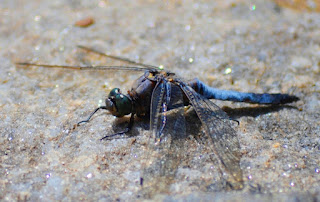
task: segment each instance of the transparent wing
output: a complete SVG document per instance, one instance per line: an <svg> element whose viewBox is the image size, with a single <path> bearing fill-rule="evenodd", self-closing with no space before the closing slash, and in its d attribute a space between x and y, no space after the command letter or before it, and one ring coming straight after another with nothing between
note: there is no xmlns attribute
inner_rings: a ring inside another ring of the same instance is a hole
<svg viewBox="0 0 320 202"><path fill-rule="evenodd" d="M164 119L167 111L168 101L170 101L170 97L167 97L167 95L171 90L169 89L169 92L167 92L168 84L165 83L161 81L160 81L158 82L157 82L156 86L152 94L151 102L150 119L150 128L152 132L152 136L156 139L159 139L161 134L160 133L159 129L160 125L160 117ZM168 87L170 88L171 86Z"/></svg>
<svg viewBox="0 0 320 202"><path fill-rule="evenodd" d="M221 163L228 173L227 177L227 181L232 189L241 189L243 186L242 171L240 167L240 157L241 159L240 147L236 132L230 125L228 117L220 108L209 100L203 97L199 94L195 92L192 88L180 82L179 85L191 103L204 127L207 134L211 137L213 146L213 151L217 156Z"/></svg>
<svg viewBox="0 0 320 202"><path fill-rule="evenodd" d="M149 145L150 149L149 154L150 152L149 164L143 173L144 185L143 195L150 197L157 193L165 193L169 191L170 187L174 180L177 169L185 155L184 148L184 143L186 136L186 132L183 99L183 94L180 88L165 80L160 81L155 88L152 96L150 120L152 134Z"/></svg>
<svg viewBox="0 0 320 202"><path fill-rule="evenodd" d="M56 65L40 64L24 62L18 62L15 64L22 66L34 66L38 67L55 68L67 69L82 70L117 70L136 71L146 71L147 69L148 68L144 68L135 66L78 66L60 65Z"/></svg>
<svg viewBox="0 0 320 202"><path fill-rule="evenodd" d="M83 49L87 51L93 52L100 55L116 60L117 60L129 63L130 64L138 65L144 67L146 68L144 69L148 69L150 70L154 69L158 69L158 67L153 65L146 64L138 62L125 58L117 56L110 55L102 52L95 49L80 45L79 45L76 47Z"/></svg>
<svg viewBox="0 0 320 202"><path fill-rule="evenodd" d="M141 71L152 70L156 70L159 68L156 66L150 65L138 62L125 58L117 56L109 55L100 51L87 47L80 45L76 46L87 51L90 51L95 53L112 59L121 61L129 63L129 64L138 65L138 66L87 66L78 66L58 65L40 64L25 62L16 62L17 65L26 66L36 66L50 68L62 68L66 69L85 70L120 70Z"/></svg>

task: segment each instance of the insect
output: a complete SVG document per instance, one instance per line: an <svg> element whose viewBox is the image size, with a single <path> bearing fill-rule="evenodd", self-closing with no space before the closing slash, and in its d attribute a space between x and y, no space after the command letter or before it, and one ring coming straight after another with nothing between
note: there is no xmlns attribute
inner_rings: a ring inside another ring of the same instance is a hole
<svg viewBox="0 0 320 202"><path fill-rule="evenodd" d="M105 136L101 140L129 132L133 126L135 115L139 117L150 117L150 126L155 142L160 142L166 137L169 132L172 135L171 139L180 139L172 136L184 136L185 132L184 106L192 106L201 122L206 135L211 138L212 149L222 165L230 175L228 181L234 189L241 189L243 185L242 172L240 165L240 147L236 132L229 124L230 119L226 113L208 99L213 99L273 105L285 104L299 100L299 98L293 95L283 94L266 94L246 93L228 90L222 90L208 86L197 79L187 82L182 79L171 72L162 70L155 66L140 63L124 58L105 54L90 48L79 46L79 48L89 51L114 59L124 61L137 66L62 66L27 63L16 63L20 65L28 66L26 65L58 68L62 68L82 70L117 70L144 71L144 74L137 79L126 95L118 88L112 89L105 101L105 106L100 106L93 111L86 120L81 121L77 125L88 122L97 111L102 110L107 110L113 115L117 117L122 117L126 115L131 115L128 126L122 131L114 134ZM170 114L172 110L177 110L173 118Z"/></svg>

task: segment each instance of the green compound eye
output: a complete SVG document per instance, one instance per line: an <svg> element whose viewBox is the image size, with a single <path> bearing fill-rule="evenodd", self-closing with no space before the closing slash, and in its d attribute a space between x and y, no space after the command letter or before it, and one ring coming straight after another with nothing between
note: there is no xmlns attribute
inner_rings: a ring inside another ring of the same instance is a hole
<svg viewBox="0 0 320 202"><path fill-rule="evenodd" d="M113 88L110 92L108 96L109 99L115 98L116 95L120 93L120 89L118 88Z"/></svg>
<svg viewBox="0 0 320 202"><path fill-rule="evenodd" d="M108 109L114 116L121 117L125 115L127 115L131 113L132 105L131 100L126 96L122 94L119 88L115 88L110 91L107 101L106 99L106 105Z"/></svg>

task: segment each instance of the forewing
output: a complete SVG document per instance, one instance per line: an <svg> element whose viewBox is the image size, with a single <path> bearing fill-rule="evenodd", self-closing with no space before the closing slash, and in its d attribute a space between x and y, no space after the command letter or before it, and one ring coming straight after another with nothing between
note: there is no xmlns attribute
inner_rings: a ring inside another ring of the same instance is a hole
<svg viewBox="0 0 320 202"><path fill-rule="evenodd" d="M166 98L166 84L160 81L159 80L156 85L152 94L150 112L150 128L152 132L152 136L156 139L156 138L160 138L159 129L159 128L161 124L161 119L160 121L161 114L166 112L166 108L163 108L164 105L167 105L166 101L167 103L168 98Z"/></svg>
<svg viewBox="0 0 320 202"><path fill-rule="evenodd" d="M150 123L152 134L149 145L150 150L148 160L148 165L143 173L143 194L150 197L158 193L165 193L169 191L170 187L174 180L177 169L184 155L184 144L186 133L185 128L185 123L183 99L183 94L180 88L170 82L163 80L162 82L157 84L152 95L151 108Z"/></svg>
<svg viewBox="0 0 320 202"><path fill-rule="evenodd" d="M158 67L153 65L146 64L138 62L125 58L117 56L110 55L102 52L102 51L97 50L93 48L85 47L87 46L78 45L79 48L96 53L97 54L117 60L129 63L130 64L138 65L144 67L144 69L152 70L154 69L158 69Z"/></svg>
<svg viewBox="0 0 320 202"><path fill-rule="evenodd" d="M103 66L105 65L99 66L76 66L62 65L58 65L40 64L24 62L18 62L15 64L22 66L32 66L50 68L71 69L76 70L84 70L93 71L97 70L108 71L116 70L117 71L121 70L130 71L137 71L142 72L140 71L145 71L148 69L136 66ZM156 70L154 69L149 69L152 70Z"/></svg>
<svg viewBox="0 0 320 202"><path fill-rule="evenodd" d="M242 171L240 167L240 157L241 159L240 147L236 132L230 125L228 117L220 108L209 100L203 97L197 93L190 87L180 83L180 86L191 103L195 110L204 128L206 133L211 137L213 146L213 151L218 157L221 163L226 170L228 174L227 181L233 189L241 189L243 186Z"/></svg>

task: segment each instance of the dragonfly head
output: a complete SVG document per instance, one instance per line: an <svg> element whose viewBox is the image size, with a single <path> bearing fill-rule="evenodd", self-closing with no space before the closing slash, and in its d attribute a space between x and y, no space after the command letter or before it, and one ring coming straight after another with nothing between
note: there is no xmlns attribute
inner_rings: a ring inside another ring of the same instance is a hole
<svg viewBox="0 0 320 202"><path fill-rule="evenodd" d="M121 93L120 89L119 88L115 88L110 91L110 92L107 99L106 100L106 107L111 113L113 115L117 117L122 117L122 116L130 114L132 111L132 104L131 99L127 96Z"/></svg>

